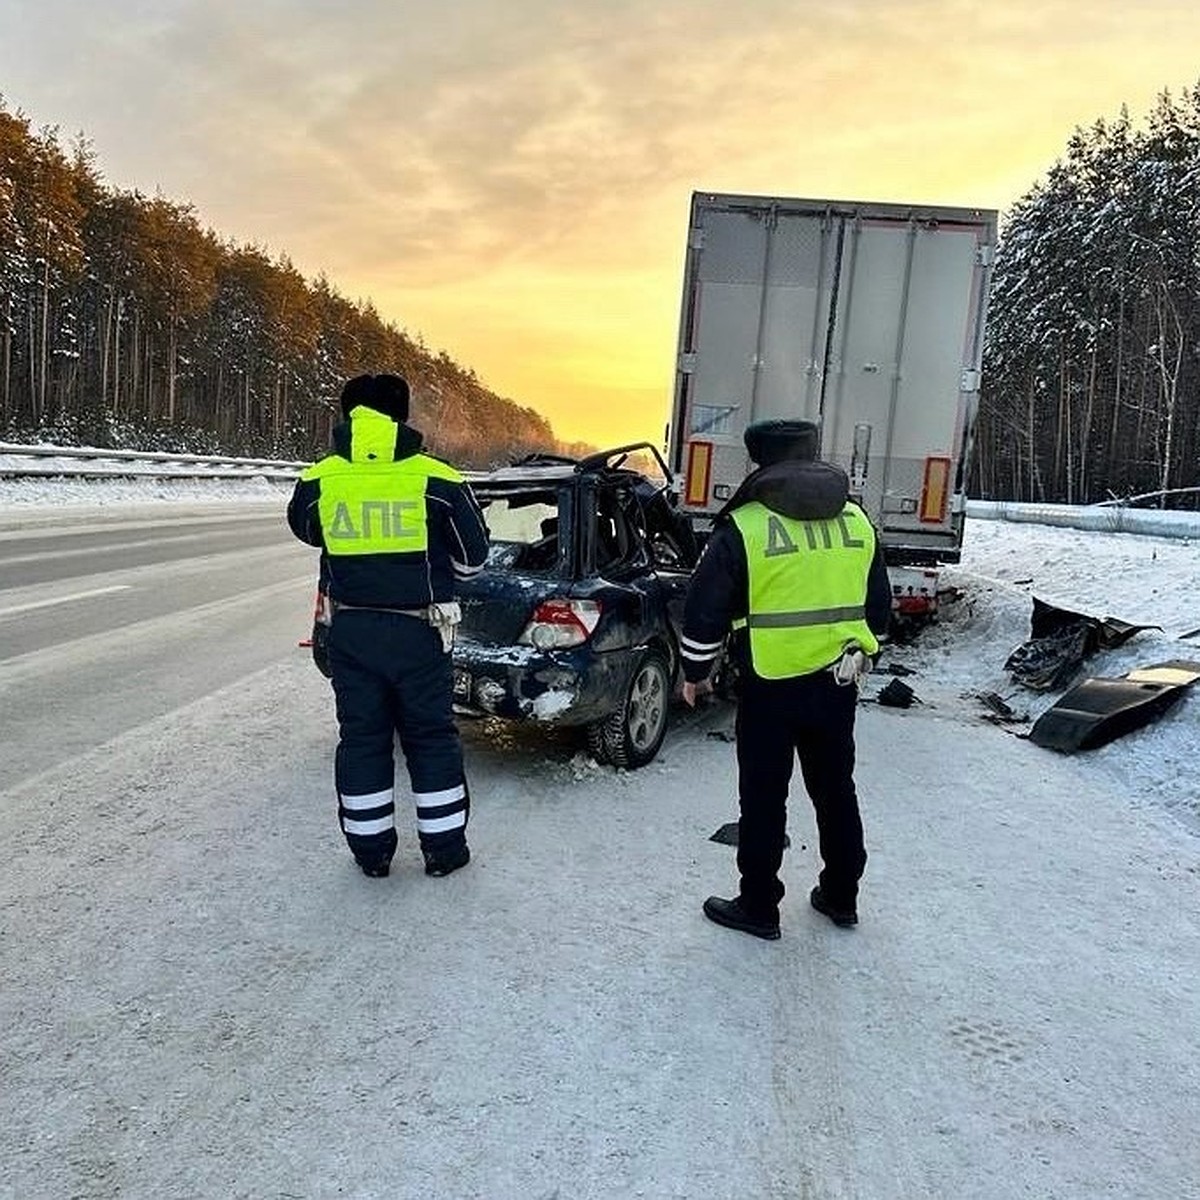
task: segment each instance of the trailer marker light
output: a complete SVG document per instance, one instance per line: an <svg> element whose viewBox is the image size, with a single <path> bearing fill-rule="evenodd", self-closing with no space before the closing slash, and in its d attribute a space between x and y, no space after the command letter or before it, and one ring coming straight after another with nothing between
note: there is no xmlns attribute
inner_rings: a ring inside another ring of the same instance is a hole
<svg viewBox="0 0 1200 1200"><path fill-rule="evenodd" d="M942 523L945 519L949 490L951 461L948 456L926 457L919 515L920 521L924 523Z"/></svg>
<svg viewBox="0 0 1200 1200"><path fill-rule="evenodd" d="M701 506L707 504L712 464L713 444L705 441L691 441L688 445L688 453L685 495L685 504L695 506Z"/></svg>

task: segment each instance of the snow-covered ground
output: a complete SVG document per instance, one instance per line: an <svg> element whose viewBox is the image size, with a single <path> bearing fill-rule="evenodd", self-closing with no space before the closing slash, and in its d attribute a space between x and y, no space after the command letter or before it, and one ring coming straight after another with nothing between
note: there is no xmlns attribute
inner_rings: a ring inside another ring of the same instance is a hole
<svg viewBox="0 0 1200 1200"><path fill-rule="evenodd" d="M857 931L837 931L804 904L816 868L811 815L801 792L793 796L782 941L765 944L706 923L699 902L734 885L732 853L709 836L737 813L729 708L680 713L658 762L628 775L595 765L568 736L491 723L464 726L473 799L471 867L443 881L420 874L410 816L400 811L401 855L389 880L367 881L349 863L334 822L329 769L335 737L328 686L290 643L275 664L0 794L0 1197L209 1197L757 1198L1171 1200L1200 1195L1200 786L1195 768L1200 695L1191 695L1157 724L1092 753L1058 756L988 722L977 693L993 690L1033 717L1054 699L1014 688L1001 664L1027 635L1032 594L1088 613L1163 626L1089 662L1090 674L1119 674L1140 663L1200 656L1198 641L1176 639L1199 625L1200 554L1184 541L973 521L955 583L964 594L917 642L888 650L922 703L904 711L869 703L888 675L872 677L860 712L858 773L870 853ZM124 512L145 497L140 485L87 486L82 497L0 483L3 525L45 520L52 510ZM179 484L170 502L281 503L283 492Z"/></svg>
<svg viewBox="0 0 1200 1200"><path fill-rule="evenodd" d="M291 489L288 485L258 476L247 480L210 480L157 478L144 480L97 480L81 478L0 478L0 525L11 528L27 527L61 519L63 512L119 515L149 504L159 511L162 505L190 506L228 504L285 503ZM0 468L5 464L5 457L0 454Z"/></svg>
<svg viewBox="0 0 1200 1200"><path fill-rule="evenodd" d="M921 698L945 713L982 715L988 710L975 699L982 692L996 692L1014 709L1035 719L1063 693L1035 693L1014 684L1002 667L1010 651L1029 638L1033 596L1072 611L1161 629L1141 632L1117 649L1097 653L1084 664L1084 675L1119 676L1135 668L1174 659L1200 661L1200 536L1196 540L1087 532L1066 528L978 520L969 522L961 566L944 570L943 583L960 588L963 599L946 606L940 625L924 632L913 645L892 649L885 660L912 666L918 675L905 678ZM1200 729L1200 683L1175 711L1156 725L1086 755L1089 767L1110 777L1135 805L1148 804L1168 810L1200 834L1200 774L1195 763Z"/></svg>

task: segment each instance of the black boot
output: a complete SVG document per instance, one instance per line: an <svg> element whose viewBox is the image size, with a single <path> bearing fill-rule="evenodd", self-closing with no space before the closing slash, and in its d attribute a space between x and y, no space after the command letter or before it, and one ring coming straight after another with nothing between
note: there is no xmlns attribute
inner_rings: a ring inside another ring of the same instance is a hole
<svg viewBox="0 0 1200 1200"><path fill-rule="evenodd" d="M428 876L440 877L445 876L467 865L470 860L470 852L467 843L463 842L455 847L424 850L425 872Z"/></svg>
<svg viewBox="0 0 1200 1200"><path fill-rule="evenodd" d="M731 899L710 896L703 904L704 914L715 923L768 940L775 940L781 937L778 916L771 917L751 914L743 906L740 897Z"/></svg>
<svg viewBox="0 0 1200 1200"><path fill-rule="evenodd" d="M810 902L813 908L827 917L836 925L843 928L854 927L858 922L857 914L854 908L838 908L831 904L819 886L815 886L810 893Z"/></svg>

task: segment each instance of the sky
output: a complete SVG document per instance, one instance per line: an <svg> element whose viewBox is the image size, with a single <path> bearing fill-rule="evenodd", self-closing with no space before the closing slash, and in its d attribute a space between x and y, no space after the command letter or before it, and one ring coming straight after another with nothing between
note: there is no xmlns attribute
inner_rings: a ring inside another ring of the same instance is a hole
<svg viewBox="0 0 1200 1200"><path fill-rule="evenodd" d="M546 414L562 439L660 441L671 400L688 207L692 190L1007 208L1054 164L1074 128L1128 110L1140 122L1164 87L1176 93L1200 80L1200 5L1175 0L1029 0L983 5L964 0L547 0L454 0L440 5L402 0L264 0L252 6L233 0L5 0L0 8L0 94L38 123L88 135L109 184L194 203L202 221L223 235L287 254L308 277L325 274L344 295L373 302L385 317L477 373L492 390Z"/></svg>
<svg viewBox="0 0 1200 1200"><path fill-rule="evenodd" d="M856 773L869 855L854 931L833 929L806 901L819 866L810 805L793 779L780 940L766 943L705 922L701 900L737 888L733 850L710 837L737 814L731 707L676 711L660 757L637 772L598 766L574 741L487 722L461 722L472 797L470 868L438 881L423 876L406 776L397 799L399 851L387 880L365 880L340 841L330 767L336 741L332 692L295 641L310 616L306 547L281 545L277 578L301 580L266 603L242 541L140 566L85 551L101 495L103 529L135 541L168 513L190 524L154 529L158 546L227 519L231 484L195 483L150 506L146 483L100 484L71 498L62 482L0 480L0 495L24 489L45 503L0 504L0 561L36 558L37 581L16 589L0 568L0 629L17 644L38 613L54 642L12 658L0 644L0 759L14 765L0 784L0 1147L5 1196L292 1196L549 1198L940 1197L994 1200L1194 1197L1200 1194L1200 947L1196 689L1157 722L1093 751L1060 756L981 718L983 688L1032 714L1058 697L1017 688L1002 669L1007 652L1028 635L1031 595L1160 627L1088 660L1089 674L1109 675L1200 650L1175 636L1195 624L1200 565L1194 542L968 519L962 564L945 570L964 597L914 643L889 647L858 708ZM243 484L242 517L279 513L287 488ZM898 665L921 702L905 710L871 703ZM136 597L181 595L185 606L147 610ZM103 610L77 592L121 584ZM241 637L255 654L212 654Z"/></svg>

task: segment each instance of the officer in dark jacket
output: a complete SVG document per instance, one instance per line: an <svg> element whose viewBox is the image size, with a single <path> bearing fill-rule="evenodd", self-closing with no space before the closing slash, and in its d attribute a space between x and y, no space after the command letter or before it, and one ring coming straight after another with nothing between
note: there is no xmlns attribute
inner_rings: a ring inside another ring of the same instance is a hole
<svg viewBox="0 0 1200 1200"><path fill-rule="evenodd" d="M459 472L421 451L422 435L408 425L409 387L402 377L387 374L352 378L343 389L340 403L347 421L334 429L334 452L303 471L288 508L288 523L299 540L322 548L322 575L333 609L327 651L341 733L334 766L340 824L354 858L367 876L386 876L398 843L394 819L394 736L398 732L415 800L417 827L427 874L441 876L466 865L470 857L465 835L469 805L460 741L452 714L451 642L458 615L453 581L478 573L486 558L489 534L473 494Z"/></svg>
<svg viewBox="0 0 1200 1200"><path fill-rule="evenodd" d="M819 427L808 421L768 421L749 426L743 440L757 466L720 513L687 595L683 633L684 698L690 703L709 687L708 677L731 629L729 648L738 676L737 746L740 806L738 853L740 891L734 899L708 898L703 912L716 923L771 940L779 937L779 904L785 891L779 873L785 841L787 796L796 755L815 810L823 868L810 898L812 906L842 927L857 923L856 892L867 860L854 780L856 684L877 652L891 615L890 585L874 528L861 509L848 499L847 476L836 464L818 461Z"/></svg>

